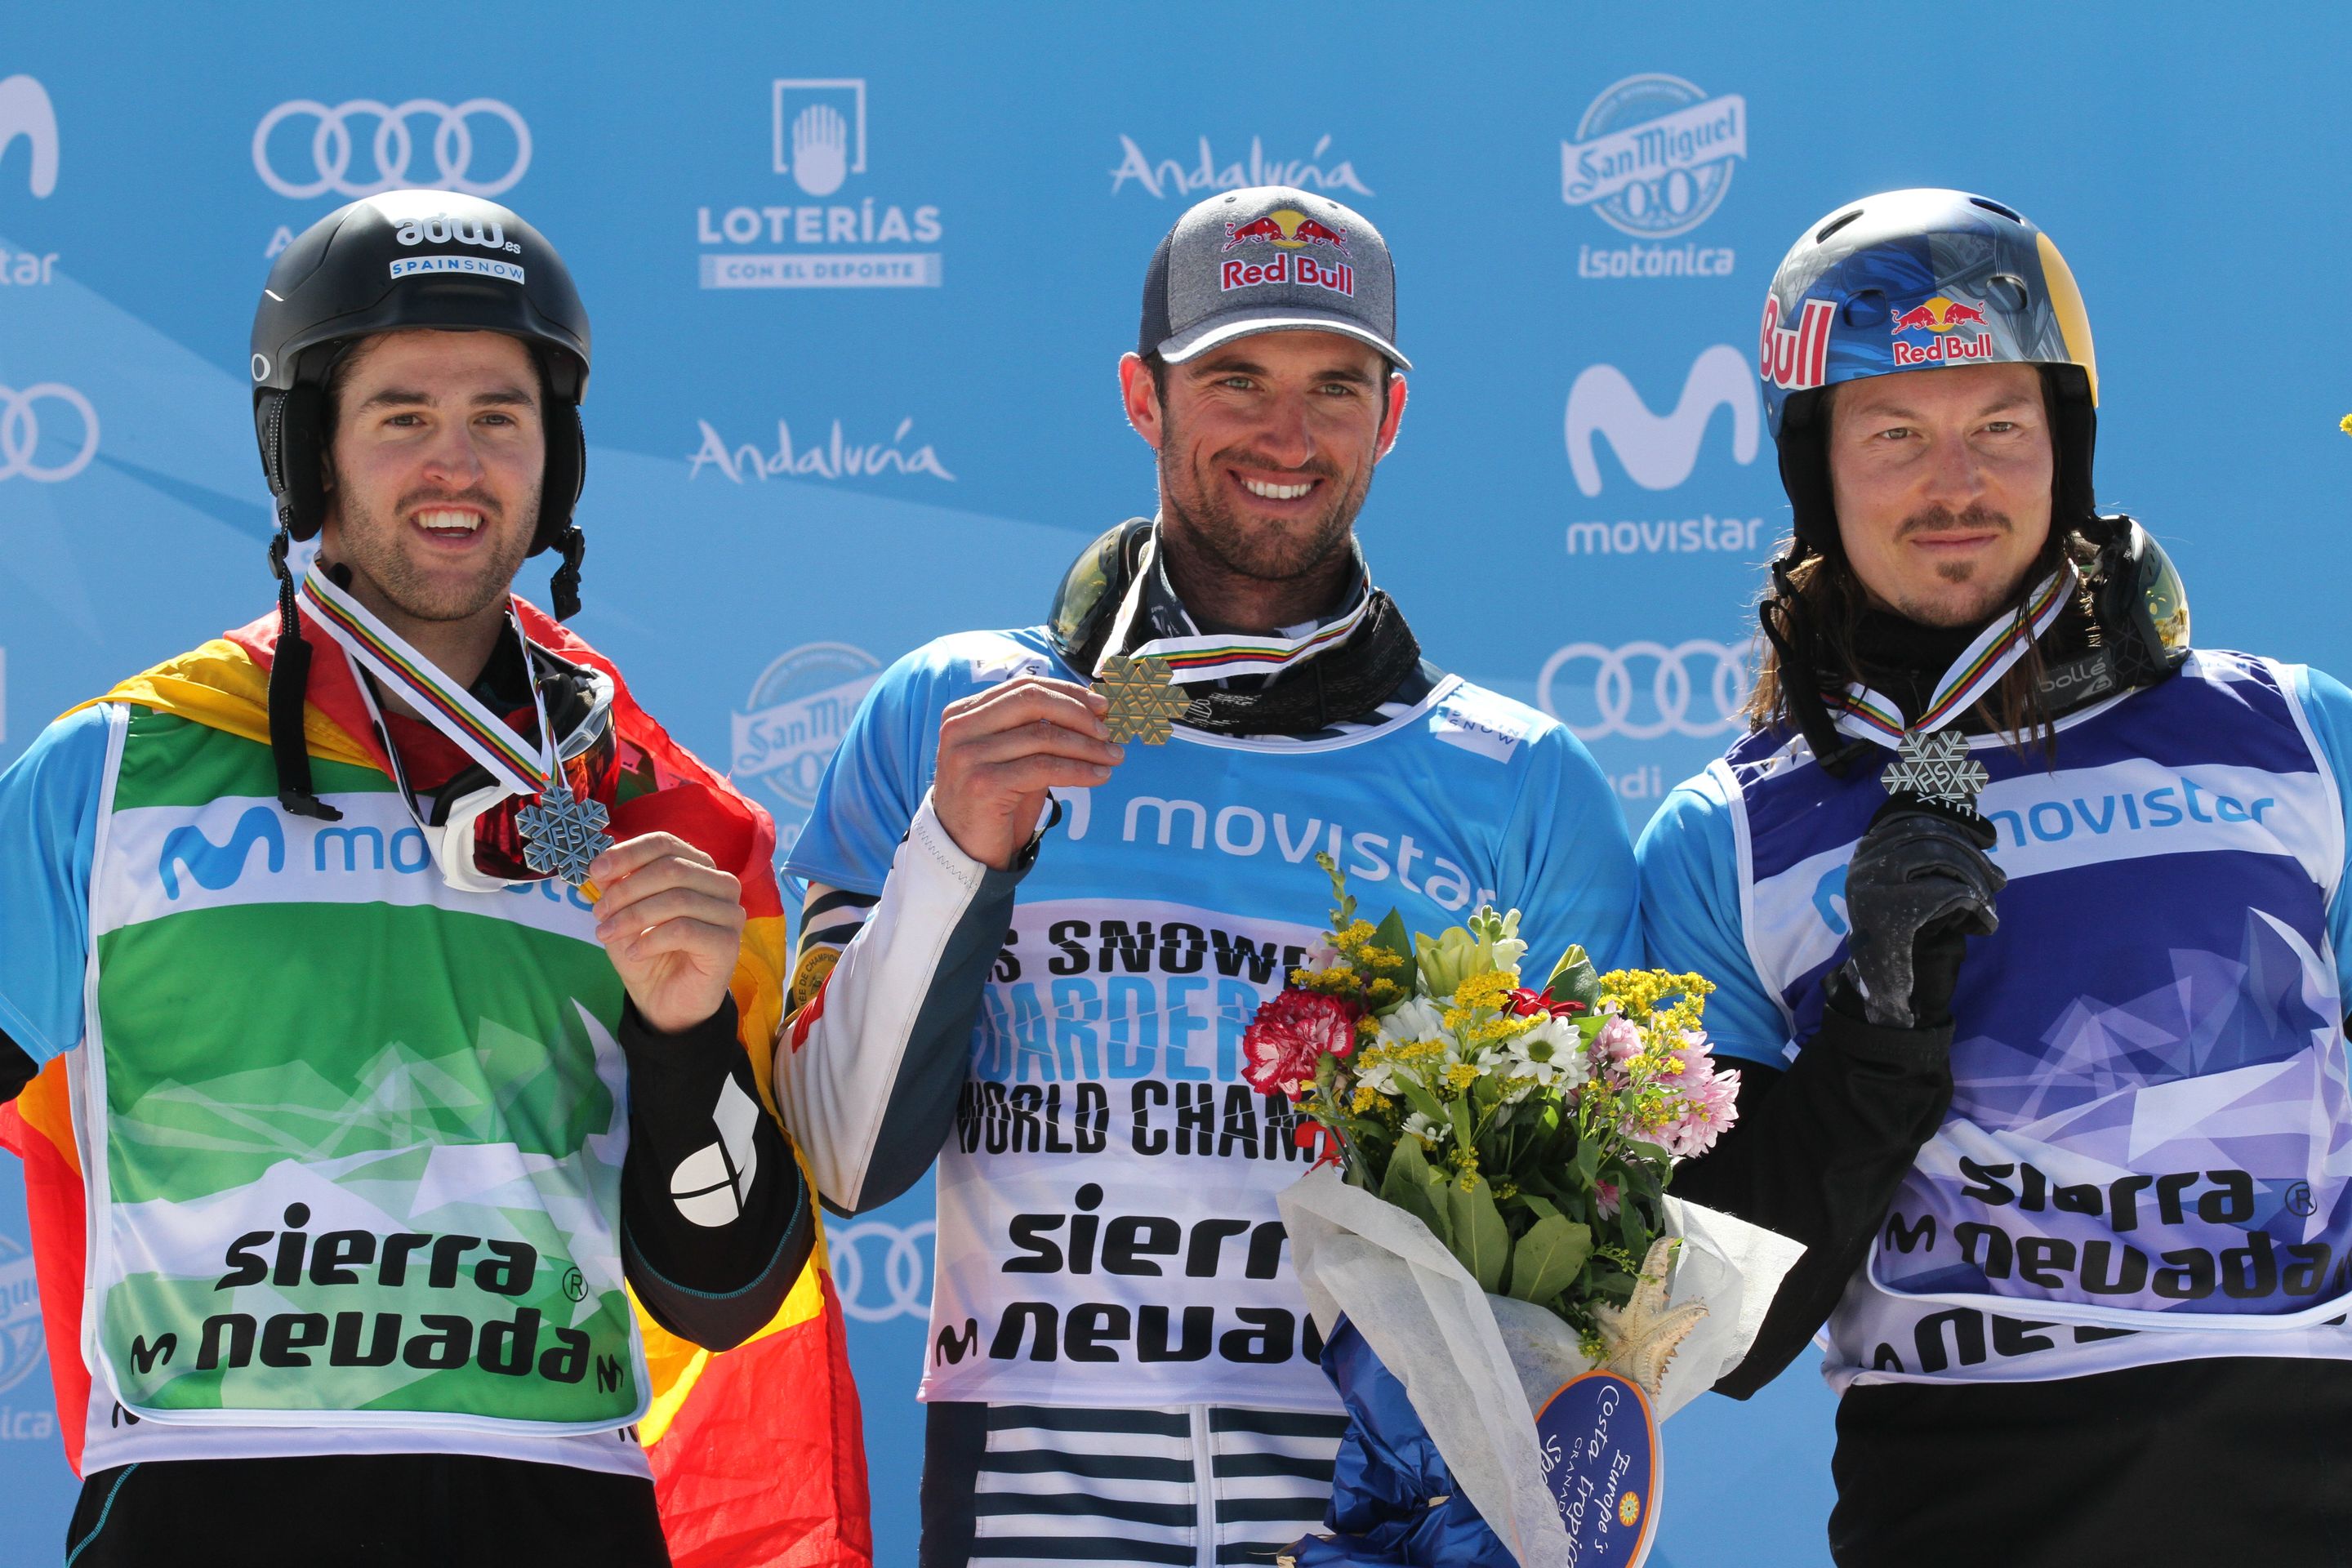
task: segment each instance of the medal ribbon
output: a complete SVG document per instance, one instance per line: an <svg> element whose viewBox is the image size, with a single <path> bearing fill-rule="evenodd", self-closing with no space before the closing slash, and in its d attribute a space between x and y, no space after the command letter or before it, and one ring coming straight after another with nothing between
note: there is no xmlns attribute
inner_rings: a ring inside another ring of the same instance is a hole
<svg viewBox="0 0 2352 1568"><path fill-rule="evenodd" d="M1239 676L1270 676L1295 666L1348 639L1372 608L1368 574L1353 608L1331 622L1298 637L1241 633L1193 635L1156 638L1129 651L1121 648L1139 609L1149 576L1156 568L1157 540L1145 552L1105 646L1104 659L1122 652L1134 662L1155 657L1166 662L1175 684L1212 681Z"/></svg>
<svg viewBox="0 0 2352 1568"><path fill-rule="evenodd" d="M1941 679L1918 719L1906 725L1897 703L1858 681L1849 686L1832 719L1837 729L1853 738L1891 745L1909 735L1926 735L1942 729L1968 711L1996 685L2057 619L2081 582L2072 563L2064 563L2036 587L2021 612L1989 626L1975 638Z"/></svg>
<svg viewBox="0 0 2352 1568"><path fill-rule="evenodd" d="M435 728L517 795L537 795L548 791L554 777L556 749L535 679L530 682L539 716L539 742L533 747L313 564L297 592L318 623L355 661L397 693Z"/></svg>

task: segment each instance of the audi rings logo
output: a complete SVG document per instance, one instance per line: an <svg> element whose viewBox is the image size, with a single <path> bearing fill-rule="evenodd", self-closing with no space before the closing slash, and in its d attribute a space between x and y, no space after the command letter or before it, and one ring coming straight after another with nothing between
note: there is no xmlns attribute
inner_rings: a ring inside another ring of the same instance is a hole
<svg viewBox="0 0 2352 1568"><path fill-rule="evenodd" d="M928 1322L930 1310L933 1222L926 1220L902 1228L882 1220L866 1220L828 1230L829 1261L837 1294L846 1316L861 1322L881 1322L904 1315Z"/></svg>
<svg viewBox="0 0 2352 1568"><path fill-rule="evenodd" d="M88 467L99 449L100 420L89 400L78 390L60 383L41 383L20 391L0 384L0 481L20 477L42 483L58 483L73 478Z"/></svg>
<svg viewBox="0 0 2352 1568"><path fill-rule="evenodd" d="M1584 742L1612 736L1643 741L1673 734L1705 738L1733 728L1750 683L1748 647L1703 639L1691 639L1671 646L1642 639L1612 648L1592 642L1575 642L1556 651L1544 665L1537 684L1539 705Z"/></svg>
<svg viewBox="0 0 2352 1568"><path fill-rule="evenodd" d="M282 196L303 200L331 194L358 198L402 188L434 188L488 197L506 193L520 180L530 165L533 143L528 125L515 109L499 100L479 97L451 106L434 100L412 99L395 106L367 99L332 106L304 99L279 104L262 119L252 142L253 163L264 183ZM290 175L280 166L299 164L301 124L311 121L307 168L295 166ZM430 142L431 172L413 166L420 133ZM289 123L295 128L291 135L275 134Z"/></svg>

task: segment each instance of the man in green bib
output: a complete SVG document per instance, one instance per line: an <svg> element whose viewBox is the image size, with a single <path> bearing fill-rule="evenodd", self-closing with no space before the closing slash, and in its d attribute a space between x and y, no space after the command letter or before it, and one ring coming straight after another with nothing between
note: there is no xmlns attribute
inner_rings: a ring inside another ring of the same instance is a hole
<svg viewBox="0 0 2352 1568"><path fill-rule="evenodd" d="M494 204L441 192L393 192L345 206L296 240L275 263L254 330L256 424L278 511L278 609L59 719L0 780L0 1128L23 1154L68 1449L86 1477L68 1547L76 1568L168 1562L653 1564L670 1561L639 1423L684 1366L774 1327L811 1263L816 1220L795 1158L741 1041L772 1037L783 952L770 822L645 717L608 661L510 591L525 556L555 548L557 615L577 608L588 321L562 262L532 226Z"/></svg>

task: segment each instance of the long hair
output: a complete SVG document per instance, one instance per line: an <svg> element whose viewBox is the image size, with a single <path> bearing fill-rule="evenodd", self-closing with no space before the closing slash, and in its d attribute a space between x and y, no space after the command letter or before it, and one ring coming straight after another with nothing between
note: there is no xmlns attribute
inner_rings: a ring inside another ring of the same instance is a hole
<svg viewBox="0 0 2352 1568"><path fill-rule="evenodd" d="M1831 704L1848 683L1864 678L1856 649L1856 636L1869 604L1859 582L1843 557L1814 552L1790 563L1794 539L1785 541L1757 606L1766 637L1758 678L1742 710L1751 731L1802 728L1805 716L1792 702L1789 684L1797 670L1785 668L1781 648L1790 649L1794 665L1810 665L1815 690ZM2045 659L2036 641L1975 707L2014 751L2040 750L2046 760L2054 756L2054 737L2044 691ZM2034 588L2066 558L2084 567L2095 559L2096 548L2078 533L2053 525L2049 537L2000 610L2001 616L2021 616ZM2087 643L2095 635L2088 594L2079 591L2054 635Z"/></svg>

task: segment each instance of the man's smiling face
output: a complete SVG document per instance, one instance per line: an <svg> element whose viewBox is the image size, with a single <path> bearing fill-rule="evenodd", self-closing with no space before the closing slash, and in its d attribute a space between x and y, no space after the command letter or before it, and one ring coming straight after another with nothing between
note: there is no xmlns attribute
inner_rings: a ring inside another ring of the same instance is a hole
<svg viewBox="0 0 2352 1568"><path fill-rule="evenodd" d="M405 331L373 337L358 345L336 376L324 555L354 570L353 594L391 624L467 621L503 603L536 530L546 452L539 373L528 349L515 338L486 331Z"/></svg>
<svg viewBox="0 0 2352 1568"><path fill-rule="evenodd" d="M1289 330L1254 333L1167 368L1164 404L1139 363L1129 375L1129 409L1139 428L1157 448L1163 507L1162 527L1235 576L1273 584L1312 575L1344 550L1376 465L1394 442L1405 391L1378 351L1342 333Z"/></svg>

